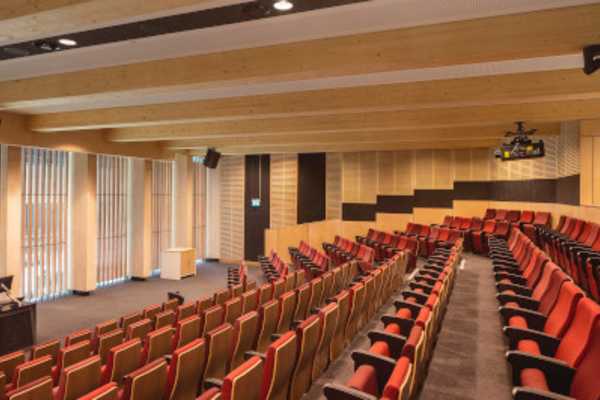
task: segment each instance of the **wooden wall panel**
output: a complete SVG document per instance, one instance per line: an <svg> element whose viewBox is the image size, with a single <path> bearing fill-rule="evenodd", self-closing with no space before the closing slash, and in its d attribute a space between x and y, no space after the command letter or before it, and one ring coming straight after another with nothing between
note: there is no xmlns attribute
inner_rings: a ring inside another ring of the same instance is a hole
<svg viewBox="0 0 600 400"><path fill-rule="evenodd" d="M342 153L326 153L326 219L330 220L335 219L341 219L342 189Z"/></svg>
<svg viewBox="0 0 600 400"><path fill-rule="evenodd" d="M220 212L221 233L220 244L220 258L228 260L242 260L244 257L244 190L245 168L245 160L244 156L224 156L221 160L219 168L221 176L221 195L220 199L221 203Z"/></svg>
<svg viewBox="0 0 600 400"><path fill-rule="evenodd" d="M297 224L297 193L298 171L298 164L297 155L293 154L271 154L270 201L270 224L271 228L278 228Z"/></svg>
<svg viewBox="0 0 600 400"><path fill-rule="evenodd" d="M415 151L398 151L394 152L394 173L395 181L394 183L396 195L412 195L414 188L413 184L414 166L413 162Z"/></svg>
<svg viewBox="0 0 600 400"><path fill-rule="evenodd" d="M485 181L490 180L490 165L492 161L492 157L491 150L486 148L480 149L471 149L471 180L478 181Z"/></svg>
<svg viewBox="0 0 600 400"><path fill-rule="evenodd" d="M598 206L596 205L600 205L600 137L593 137L593 149L592 172L592 204Z"/></svg>
<svg viewBox="0 0 600 400"><path fill-rule="evenodd" d="M377 195L397 195L396 178L395 157L395 152L377 152L377 170L378 168L377 191Z"/></svg>
<svg viewBox="0 0 600 400"><path fill-rule="evenodd" d="M433 183L435 189L453 189L453 175L452 154L451 150L435 150L433 154L434 158Z"/></svg>
<svg viewBox="0 0 600 400"><path fill-rule="evenodd" d="M342 153L342 202L347 203L360 203L360 153Z"/></svg>
<svg viewBox="0 0 600 400"><path fill-rule="evenodd" d="M434 150L416 150L413 163L415 172L413 175L413 189L434 189Z"/></svg>

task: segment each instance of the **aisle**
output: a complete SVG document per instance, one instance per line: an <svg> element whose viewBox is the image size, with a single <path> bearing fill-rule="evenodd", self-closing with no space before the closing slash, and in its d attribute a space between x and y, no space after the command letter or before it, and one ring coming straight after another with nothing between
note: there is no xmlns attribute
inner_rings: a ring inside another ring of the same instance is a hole
<svg viewBox="0 0 600 400"><path fill-rule="evenodd" d="M511 399L510 373L504 358L505 347L501 333L501 326L497 311L498 304L495 297L496 292L489 259L466 253L465 258L464 269L460 270L430 366L428 375L419 398L421 400L432 400L436 399L455 400L464 399L507 400Z"/></svg>

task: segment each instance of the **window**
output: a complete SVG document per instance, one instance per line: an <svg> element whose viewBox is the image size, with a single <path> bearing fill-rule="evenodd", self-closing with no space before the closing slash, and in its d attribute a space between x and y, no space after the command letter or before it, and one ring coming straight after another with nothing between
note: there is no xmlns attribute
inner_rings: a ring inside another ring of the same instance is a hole
<svg viewBox="0 0 600 400"><path fill-rule="evenodd" d="M154 160L152 163L152 258L152 265L157 268L160 266L160 255L163 250L170 247L171 239L172 211L172 191L173 183L172 179L173 169L173 161L164 161Z"/></svg>
<svg viewBox="0 0 600 400"><path fill-rule="evenodd" d="M68 286L67 255L68 183L68 156L67 152L30 148L22 148L23 238L23 295L30 301L48 300L66 294Z"/></svg>
<svg viewBox="0 0 600 400"><path fill-rule="evenodd" d="M99 287L125 280L130 276L127 261L127 177L128 165L126 157L98 155L97 160L97 212L98 224L97 249L98 259L97 280Z"/></svg>

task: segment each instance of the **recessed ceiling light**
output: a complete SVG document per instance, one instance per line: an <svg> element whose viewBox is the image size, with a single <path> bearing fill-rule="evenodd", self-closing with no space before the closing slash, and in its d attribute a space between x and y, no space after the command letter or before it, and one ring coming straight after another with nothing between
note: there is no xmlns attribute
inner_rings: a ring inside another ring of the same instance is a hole
<svg viewBox="0 0 600 400"><path fill-rule="evenodd" d="M273 5L274 8L279 11L287 11L291 10L294 6L294 4L289 0L277 0Z"/></svg>
<svg viewBox="0 0 600 400"><path fill-rule="evenodd" d="M77 42L75 40L67 38L62 38L58 40L58 43L64 46L71 47L76 46L77 44Z"/></svg>

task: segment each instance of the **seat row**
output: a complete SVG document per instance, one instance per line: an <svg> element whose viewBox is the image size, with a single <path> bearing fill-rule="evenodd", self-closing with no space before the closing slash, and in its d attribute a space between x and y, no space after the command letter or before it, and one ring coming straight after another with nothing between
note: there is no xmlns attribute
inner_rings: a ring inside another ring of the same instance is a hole
<svg viewBox="0 0 600 400"><path fill-rule="evenodd" d="M375 261L375 252L372 248L345 238L336 235L332 244L326 242L322 244L323 248L332 261L333 265L338 265L353 260L357 261L362 271L368 271L373 268Z"/></svg>
<svg viewBox="0 0 600 400"><path fill-rule="evenodd" d="M307 271L312 276L318 276L329 270L331 259L304 241L301 241L298 247L291 247L288 249L293 263L296 268L301 268Z"/></svg>
<svg viewBox="0 0 600 400"><path fill-rule="evenodd" d="M517 229L513 229L508 241L493 237L489 239L489 245L497 291L497 298L500 304L499 310L508 349L506 357L512 369L514 399L597 400L600 396L600 381L596 378L600 362L600 306L592 300L586 297L579 287L530 239Z"/></svg>
<svg viewBox="0 0 600 400"><path fill-rule="evenodd" d="M390 234L386 232L369 229L366 236L357 236L356 241L361 244L371 247L375 252L375 260L381 262L391 257L398 252L403 252L407 258L407 272L412 271L416 266L417 257L419 253L418 242L415 238L405 235Z"/></svg>
<svg viewBox="0 0 600 400"><path fill-rule="evenodd" d="M272 250L269 256L260 256L258 259L261 269L267 281L273 281L280 278L285 277L289 271L289 267L287 263L273 250Z"/></svg>
<svg viewBox="0 0 600 400"><path fill-rule="evenodd" d="M548 253L552 260L556 263L581 287L593 298L600 303L600 225L595 223L561 215L557 228L553 229L546 227L538 227L537 233L540 246Z"/></svg>
<svg viewBox="0 0 600 400"><path fill-rule="evenodd" d="M311 385L324 370L339 356L358 330L365 324L372 312L389 298L395 289L401 285L404 274L404 263L402 255L398 255L367 273L356 276L351 284L327 300L327 305L313 310L312 314L302 321L294 323L291 330L279 336L267 348L265 352L248 352L250 359L227 375L222 382L217 382L199 398L203 400L228 399L253 400L271 399L284 400L298 400L308 391ZM336 271L337 267L312 281L317 282Z"/></svg>
<svg viewBox="0 0 600 400"><path fill-rule="evenodd" d="M368 350L353 352L354 374L345 384L327 384L324 388L324 393L328 400L373 400L377 399L394 400L406 400L415 397L427 373L427 368L454 284L457 268L462 252L462 241L458 241L451 249L438 248L408 285L408 289L402 292L402 298L394 302L396 313L382 316L383 329L371 331L367 334L372 344Z"/></svg>
<svg viewBox="0 0 600 400"><path fill-rule="evenodd" d="M418 242L419 255L426 258L433 254L436 248L441 247L446 248L450 248L458 241L464 237L464 232L468 231L471 227L471 222L470 220L460 228L451 228L442 226L418 224L416 223L408 223L405 231L395 233L415 238Z"/></svg>
<svg viewBox="0 0 600 400"><path fill-rule="evenodd" d="M551 226L551 213L547 212L536 212L528 210L521 211L519 210L492 209L488 208L485 212L483 219L488 220L505 221L513 224L522 225L520 224L536 225Z"/></svg>
<svg viewBox="0 0 600 400"><path fill-rule="evenodd" d="M237 285L241 285L245 286L248 278L248 267L245 261L242 261L239 265L228 267L227 285L228 289Z"/></svg>

